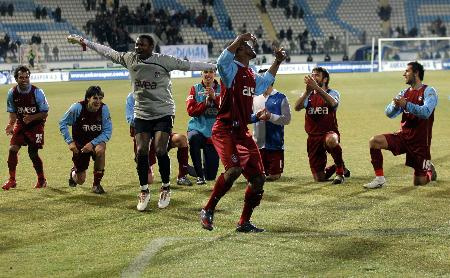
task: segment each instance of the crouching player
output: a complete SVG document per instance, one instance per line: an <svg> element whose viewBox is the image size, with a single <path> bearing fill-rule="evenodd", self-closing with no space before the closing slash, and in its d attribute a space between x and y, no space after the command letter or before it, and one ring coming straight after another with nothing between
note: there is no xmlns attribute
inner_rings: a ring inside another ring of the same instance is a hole
<svg viewBox="0 0 450 278"><path fill-rule="evenodd" d="M94 178L92 191L97 194L101 194L106 193L100 183L104 174L106 142L111 138L112 130L112 123L108 107L103 102L104 93L99 86L92 86L87 89L84 100L73 104L60 120L60 131L73 154L72 160L74 165L70 172L69 179L69 186L75 187L78 184L84 184L86 177L86 171L88 168L91 156L94 161ZM72 138L69 133L68 126L72 126Z"/></svg>

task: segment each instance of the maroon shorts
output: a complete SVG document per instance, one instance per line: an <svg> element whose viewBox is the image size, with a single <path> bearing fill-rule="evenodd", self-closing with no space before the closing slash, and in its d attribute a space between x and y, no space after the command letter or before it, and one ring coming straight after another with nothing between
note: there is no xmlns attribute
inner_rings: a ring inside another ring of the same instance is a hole
<svg viewBox="0 0 450 278"><path fill-rule="evenodd" d="M328 134L336 132L331 131L331 132L321 135L309 135L307 141L307 151L309 160L310 168L313 174L324 172L326 167L327 161L327 152L326 145L325 141ZM339 139L339 134L337 134L337 135Z"/></svg>
<svg viewBox="0 0 450 278"><path fill-rule="evenodd" d="M259 150L256 144L248 130L244 133L243 132L237 133L232 132L232 128L215 124L213 130L211 139L218 154L226 170L232 167L242 167L244 177L248 180L255 176L264 175L264 168Z"/></svg>
<svg viewBox="0 0 450 278"><path fill-rule="evenodd" d="M95 154L94 152L86 153L81 153L81 149L85 146L81 146L77 144L76 145L79 152L77 153L79 154L73 154L72 159L73 162L77 173L82 172L88 169L90 162L91 156L94 161L95 161Z"/></svg>
<svg viewBox="0 0 450 278"><path fill-rule="evenodd" d="M153 141L150 145L150 148L148 153L149 165L151 166L155 164L156 164L156 154L155 149ZM130 126L130 136L133 137L134 151L136 156L136 154L137 150L135 138L134 140L135 132L135 131L134 127ZM169 150L175 147L170 143L172 142L172 138L176 133L171 133L169 137L168 152Z"/></svg>
<svg viewBox="0 0 450 278"><path fill-rule="evenodd" d="M40 124L35 124L31 126L28 126L20 124L16 124L14 128L12 137L10 141L10 145L25 146L27 145L35 147L42 150L44 143L44 123L38 123Z"/></svg>
<svg viewBox="0 0 450 278"><path fill-rule="evenodd" d="M277 175L283 173L284 163L284 150L268 150L263 148L259 150L261 155L266 175Z"/></svg>
<svg viewBox="0 0 450 278"><path fill-rule="evenodd" d="M388 148L395 156L403 154L406 154L406 158L405 165L411 167L415 170L414 175L417 176L426 176L428 170L430 170L431 159L430 150L430 146L415 146L407 142L404 138L401 132L398 133L384 134L388 144Z"/></svg>

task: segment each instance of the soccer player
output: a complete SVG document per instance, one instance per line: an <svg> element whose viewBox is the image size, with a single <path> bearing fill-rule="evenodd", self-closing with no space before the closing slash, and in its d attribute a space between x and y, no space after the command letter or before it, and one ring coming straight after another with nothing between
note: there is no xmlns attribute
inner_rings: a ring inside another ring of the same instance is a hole
<svg viewBox="0 0 450 278"><path fill-rule="evenodd" d="M263 232L264 230L253 225L250 220L254 208L259 205L264 192L263 187L265 180L264 168L258 148L247 127L251 119L253 100L254 94L262 94L274 82L279 66L286 57L286 53L281 49L276 50L275 59L269 70L262 76L253 72L249 65L249 61L255 58L256 54L252 45L256 42L255 36L249 32L238 36L221 54L218 59L218 68L221 79L221 101L216 121L213 126L212 139L214 145L224 166L225 170L217 179L209 200L200 213L202 227L208 230L213 230L213 217L215 208L219 201L231 187L235 180L243 173L248 182L244 199L244 207L235 231L242 232Z"/></svg>
<svg viewBox="0 0 450 278"><path fill-rule="evenodd" d="M257 113L252 114L252 121L254 124L253 137L257 144L263 161L266 177L266 181L274 181L280 178L282 172L284 167L284 126L290 123L291 117L290 106L287 97L282 93L273 88L273 82L262 95L255 96L253 100L253 111ZM267 69L258 71L263 74Z"/></svg>
<svg viewBox="0 0 450 278"><path fill-rule="evenodd" d="M409 87L400 92L385 109L385 113L390 119L402 114L401 128L398 132L386 134L380 134L374 136L369 140L371 160L376 176L371 182L364 185L365 188L372 189L382 187L386 182L383 170L383 158L381 149L389 150L395 155L406 154L406 160L405 165L414 168L414 176L413 181L414 185L424 185L432 181L436 180L436 172L431 160L430 150L435 108L438 102L438 95L434 88L422 83L424 76L424 66L417 62L409 62L403 75Z"/></svg>
<svg viewBox="0 0 450 278"><path fill-rule="evenodd" d="M78 184L80 185L84 183L86 178L86 170L88 169L91 157L94 161L93 182L92 191L97 194L101 194L106 193L100 183L104 174L106 142L108 142L112 134L112 124L109 109L107 105L103 103L104 93L99 86L90 86L87 90L85 94L84 100L73 104L60 120L59 124L61 133L70 150L73 154L72 159L74 165L70 172L69 179L69 186L74 187ZM72 126L72 138L70 135L68 126Z"/></svg>
<svg viewBox="0 0 450 278"><path fill-rule="evenodd" d="M186 101L187 111L191 118L188 124L188 136L191 158L196 172L198 185L206 184L205 178L207 181L215 180L219 165L219 157L212 143L211 139L212 127L216 119L219 105L220 85L215 78L215 70L202 71L202 82L192 86ZM202 166L202 148L203 150L203 158L204 162Z"/></svg>
<svg viewBox="0 0 450 278"><path fill-rule="evenodd" d="M10 89L7 96L7 111L9 114L9 121L5 129L6 135L12 135L7 163L9 171L9 179L2 186L2 190L8 190L17 186L16 181L16 169L18 162L18 152L22 146L28 146L28 153L36 172L38 179L35 188L45 188L47 184L43 169L43 163L37 151L43 148L44 142L44 129L45 123L48 113L49 107L43 90L34 86L30 82L30 71L28 67L24 66L19 66L14 70L14 75L17 85Z"/></svg>
<svg viewBox="0 0 450 278"><path fill-rule="evenodd" d="M175 133L171 133L170 136L168 148L168 151L173 148L177 147L177 156L179 167L177 182L178 185L184 185L191 186L192 183L187 176L189 164L188 163L189 158L188 143L186 136L179 134ZM134 104L135 100L132 92L127 95L125 111L126 115L126 119L130 127L130 136L133 138L135 157L136 160L137 156L136 149L137 149L135 137L134 118ZM155 148L152 140L148 156L149 158L148 180L148 184L152 184L154 179L153 165L156 163L156 159Z"/></svg>
<svg viewBox="0 0 450 278"><path fill-rule="evenodd" d="M295 103L295 111L299 111L305 108L305 130L308 135L307 144L307 149L310 167L315 181L321 182L326 181L336 172L336 175L331 184L340 184L344 183L344 176L349 177L351 172L344 167L344 162L342 156L342 150L340 144L340 135L337 122L336 113L340 100L340 95L338 91L329 88L330 75L326 69L322 67L317 67L312 70L312 74L304 77L304 83L307 85L305 91ZM330 153L334 161L334 165L326 167L327 159L327 152Z"/></svg>
<svg viewBox="0 0 450 278"><path fill-rule="evenodd" d="M88 47L116 63L128 68L135 98L135 106L134 111L137 151L137 169L140 186L140 195L137 207L139 211L145 210L150 198L148 183L148 171L149 165L148 158L149 142L153 138L162 182L160 193L159 207L164 208L168 206L170 201L170 159L167 152L169 138L172 131L175 106L172 94L172 85L169 73L173 70L191 71L216 69L215 65L207 63L181 60L174 57L153 52L154 40L150 35L140 35L136 40L134 52L118 52L106 46L89 41L77 35L69 35L68 42L81 45L84 49Z"/></svg>

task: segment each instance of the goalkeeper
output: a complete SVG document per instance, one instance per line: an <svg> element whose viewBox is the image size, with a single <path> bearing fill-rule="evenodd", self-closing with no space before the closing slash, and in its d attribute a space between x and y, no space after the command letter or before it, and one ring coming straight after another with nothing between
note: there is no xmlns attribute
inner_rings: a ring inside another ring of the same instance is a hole
<svg viewBox="0 0 450 278"><path fill-rule="evenodd" d="M136 39L134 52L118 52L106 46L92 42L78 35L71 35L67 38L70 43L82 45L83 49L89 48L114 62L122 65L129 70L135 101L134 111L137 151L137 169L140 185L140 191L137 209L141 211L145 210L150 198L148 182L148 170L149 166L148 157L149 141L153 139L162 182L160 193L159 207L164 208L168 206L170 201L170 159L167 152L169 137L172 131L175 112L175 106L172 94L172 86L170 72L174 70L191 71L216 70L216 65L207 63L181 60L174 57L153 52L154 46L154 39L149 35L141 35Z"/></svg>

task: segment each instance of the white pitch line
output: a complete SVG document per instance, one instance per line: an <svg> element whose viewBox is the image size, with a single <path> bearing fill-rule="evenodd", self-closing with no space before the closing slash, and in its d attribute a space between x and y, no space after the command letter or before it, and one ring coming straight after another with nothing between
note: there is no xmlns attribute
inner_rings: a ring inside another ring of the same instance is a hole
<svg viewBox="0 0 450 278"><path fill-rule="evenodd" d="M144 249L125 270L123 270L121 277L126 278L136 277L140 277L143 271L153 257L166 245L171 242L176 241L191 239L212 240L217 239L213 237L197 238L193 238L171 237L163 237L152 240Z"/></svg>

